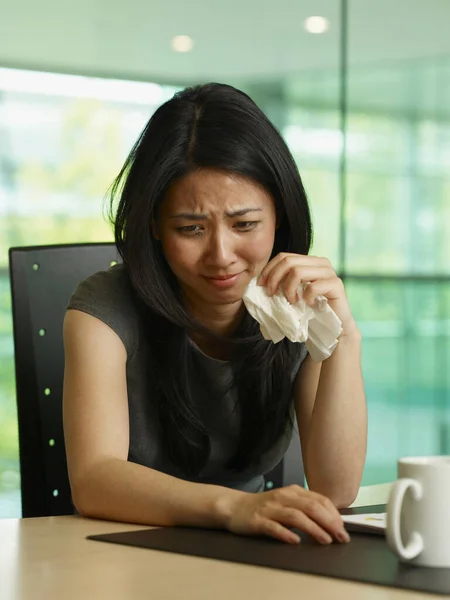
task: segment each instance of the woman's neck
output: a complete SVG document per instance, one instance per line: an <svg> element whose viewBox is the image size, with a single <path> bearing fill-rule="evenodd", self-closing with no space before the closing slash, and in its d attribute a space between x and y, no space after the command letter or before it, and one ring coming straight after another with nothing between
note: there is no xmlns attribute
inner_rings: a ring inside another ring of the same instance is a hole
<svg viewBox="0 0 450 600"><path fill-rule="evenodd" d="M196 300L195 302L185 295L185 305L191 316L209 330L224 337L231 336L237 327L242 318L245 308L242 300L229 304L215 305L207 303L200 303Z"/></svg>
<svg viewBox="0 0 450 600"><path fill-rule="evenodd" d="M189 311L192 316L205 327L212 332L225 338L232 336L242 318L245 309L242 301L231 304L221 305L203 305L193 304L188 302ZM190 337L201 350L208 356L221 360L229 360L233 349L231 344L212 339L197 332L191 332Z"/></svg>

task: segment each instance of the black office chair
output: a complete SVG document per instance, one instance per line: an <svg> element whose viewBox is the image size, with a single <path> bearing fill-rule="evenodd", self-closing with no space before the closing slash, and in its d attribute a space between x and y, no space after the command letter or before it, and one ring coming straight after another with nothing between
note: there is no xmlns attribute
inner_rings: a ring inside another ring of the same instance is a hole
<svg viewBox="0 0 450 600"><path fill-rule="evenodd" d="M98 243L10 248L9 256L12 299L17 405L18 417L22 504L22 517L29 517L73 514L74 510L72 503L67 471L62 422L62 396L64 361L62 329L64 314L71 295L80 282L95 272L108 269L113 261L119 262L115 245L111 243Z"/></svg>
<svg viewBox="0 0 450 600"><path fill-rule="evenodd" d="M265 488L268 490L294 484L304 487L305 485L304 469L299 436L296 426L295 428L290 445L284 458L272 471L266 474L265 479Z"/></svg>
<svg viewBox="0 0 450 600"><path fill-rule="evenodd" d="M71 295L80 282L95 272L109 268L112 262L119 262L115 245L111 243L99 243L13 248L9 251L12 300L20 458L22 505L22 517L29 517L71 514L74 510L72 503L67 471L62 422L62 395L64 362L62 328L65 311ZM293 439L285 459L266 475L266 490L294 483L304 485L303 469L298 435L294 433Z"/></svg>

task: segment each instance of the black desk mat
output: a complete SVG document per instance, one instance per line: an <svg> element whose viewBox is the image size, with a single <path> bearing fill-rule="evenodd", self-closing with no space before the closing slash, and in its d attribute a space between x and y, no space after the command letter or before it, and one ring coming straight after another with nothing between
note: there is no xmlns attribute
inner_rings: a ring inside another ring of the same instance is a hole
<svg viewBox="0 0 450 600"><path fill-rule="evenodd" d="M300 545L290 545L267 538L260 538L237 536L226 531L188 528L160 528L147 530L89 536L88 539L169 552L304 573L439 594L450 594L450 569L414 567L401 563L388 547L384 536L352 533L352 543L321 546L304 536ZM385 512L385 505L345 510L345 514L372 512Z"/></svg>

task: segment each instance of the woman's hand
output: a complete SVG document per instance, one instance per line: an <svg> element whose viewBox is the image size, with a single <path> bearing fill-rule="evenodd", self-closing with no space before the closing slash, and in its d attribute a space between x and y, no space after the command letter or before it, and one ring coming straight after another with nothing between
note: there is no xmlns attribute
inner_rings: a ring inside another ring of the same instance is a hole
<svg viewBox="0 0 450 600"><path fill-rule="evenodd" d="M251 535L266 535L291 544L299 543L300 537L289 528L295 528L311 536L321 544L329 544L334 541L347 542L351 540L344 527L342 519L337 509L329 499L317 493L305 489L297 485L290 486L256 494L248 493L239 496L234 499L229 511L229 516L225 525L227 529L236 534Z"/></svg>
<svg viewBox="0 0 450 600"><path fill-rule="evenodd" d="M293 305L298 299L297 291L303 282L310 282L303 293L303 298L310 306L314 306L318 295L322 295L327 298L329 305L342 321L343 331L342 335L352 334L358 331L356 324L352 315L343 283L334 270L329 260L325 258L288 253L280 253L269 262L262 271L258 280L259 285L265 286L269 295L274 294L280 286L289 302Z"/></svg>

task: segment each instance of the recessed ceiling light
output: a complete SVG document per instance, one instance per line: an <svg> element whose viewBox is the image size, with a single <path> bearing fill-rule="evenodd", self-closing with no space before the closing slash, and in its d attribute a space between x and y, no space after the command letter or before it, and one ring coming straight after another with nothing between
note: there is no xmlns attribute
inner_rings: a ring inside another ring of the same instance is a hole
<svg viewBox="0 0 450 600"><path fill-rule="evenodd" d="M188 52L192 50L194 43L191 37L184 35L178 35L172 38L171 45L173 50L177 52Z"/></svg>
<svg viewBox="0 0 450 600"><path fill-rule="evenodd" d="M315 34L320 34L326 32L329 28L329 22L326 18L319 16L311 16L304 21L304 26L306 30L310 33Z"/></svg>

